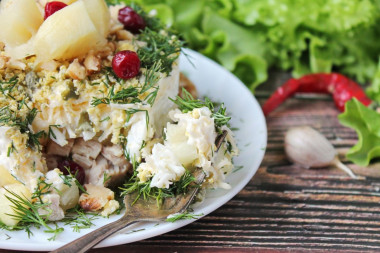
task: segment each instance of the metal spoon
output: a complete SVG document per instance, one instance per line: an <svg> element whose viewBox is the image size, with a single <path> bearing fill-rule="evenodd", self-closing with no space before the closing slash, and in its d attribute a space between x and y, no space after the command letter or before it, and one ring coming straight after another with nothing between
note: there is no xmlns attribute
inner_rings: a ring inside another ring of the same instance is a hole
<svg viewBox="0 0 380 253"><path fill-rule="evenodd" d="M199 185L205 180L205 174L201 168L194 171L193 175L195 179L193 187L184 195L177 196L176 198L166 198L161 206L159 208L155 200L145 200L142 198L135 202L135 196L130 194L125 196L124 202L126 209L124 216L118 220L99 228L51 252L60 253L71 253L73 252L82 253L87 251L99 243L106 238L118 231L128 226L140 221L161 221L166 219L169 215L186 211L188 207L200 189ZM224 131L221 136L218 136L216 146L218 150L222 144L227 134Z"/></svg>

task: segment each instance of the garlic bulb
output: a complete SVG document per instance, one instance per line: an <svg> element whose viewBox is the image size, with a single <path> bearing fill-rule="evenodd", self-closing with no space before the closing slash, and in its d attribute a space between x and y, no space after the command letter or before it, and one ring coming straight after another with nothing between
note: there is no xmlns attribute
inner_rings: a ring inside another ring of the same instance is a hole
<svg viewBox="0 0 380 253"><path fill-rule="evenodd" d="M330 165L334 165L340 169L344 171L353 178L357 178L353 172L346 166L339 161L336 151L330 142L321 134L317 131L312 128L307 126L302 127L298 127L292 128L285 133L285 151L287 156L289 160L303 167L308 168L314 168L325 167Z"/></svg>

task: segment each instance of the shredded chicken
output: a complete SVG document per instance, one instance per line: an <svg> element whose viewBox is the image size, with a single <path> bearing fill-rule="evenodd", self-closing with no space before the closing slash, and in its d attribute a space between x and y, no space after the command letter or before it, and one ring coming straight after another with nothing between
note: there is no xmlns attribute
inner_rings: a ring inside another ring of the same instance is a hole
<svg viewBox="0 0 380 253"><path fill-rule="evenodd" d="M99 155L91 169L86 178L86 182L93 185L103 185L104 177L105 174L109 167L108 161L101 155Z"/></svg>
<svg viewBox="0 0 380 253"><path fill-rule="evenodd" d="M83 138L77 138L72 149L72 153L75 154L76 154L89 158L93 159L93 160L97 158L97 157L100 153L102 149L102 145L99 142L91 140L89 141L84 141Z"/></svg>
<svg viewBox="0 0 380 253"><path fill-rule="evenodd" d="M52 221L56 221L60 220L64 218L64 212L62 208L60 206L60 196L56 193L53 193L49 194L43 195L43 199L42 199L44 203L48 203L49 205L45 207L40 207L42 208L38 209L38 213L41 215L48 215L48 220Z"/></svg>
<svg viewBox="0 0 380 253"><path fill-rule="evenodd" d="M52 170L58 167L58 165L63 159L63 157L56 155L52 155L44 154L43 156L45 159L48 170Z"/></svg>
<svg viewBox="0 0 380 253"><path fill-rule="evenodd" d="M101 154L114 165L119 166L125 166L129 164L129 162L125 159L122 148L120 145L114 145L110 146L103 146L102 149Z"/></svg>
<svg viewBox="0 0 380 253"><path fill-rule="evenodd" d="M94 160L90 158L77 154L73 154L72 157L73 161L75 162L86 170L90 169L92 167Z"/></svg>
<svg viewBox="0 0 380 253"><path fill-rule="evenodd" d="M56 155L66 157L68 157L74 144L74 139L69 139L67 144L65 146L61 146L55 142L51 140L48 142L46 152L48 155Z"/></svg>

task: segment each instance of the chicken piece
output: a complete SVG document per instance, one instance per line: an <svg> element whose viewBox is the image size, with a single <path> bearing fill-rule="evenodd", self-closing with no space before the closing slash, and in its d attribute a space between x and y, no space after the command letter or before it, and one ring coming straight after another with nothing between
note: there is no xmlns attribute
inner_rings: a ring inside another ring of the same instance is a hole
<svg viewBox="0 0 380 253"><path fill-rule="evenodd" d="M109 168L109 164L107 159L106 159L101 155L99 155L95 162L94 162L92 167L86 175L86 177L87 183L95 185L103 186L104 180L104 176L106 172L107 172Z"/></svg>
<svg viewBox="0 0 380 253"><path fill-rule="evenodd" d="M115 166L110 166L109 170L106 171L106 179L103 179L104 183L104 185L108 187L111 186L116 186L123 182L128 171L132 171L132 166L129 162L128 165L124 166L119 166L113 165Z"/></svg>
<svg viewBox="0 0 380 253"><path fill-rule="evenodd" d="M74 139L69 139L67 144L64 146L62 146L58 144L52 140L49 141L47 145L47 152L45 152L49 155L56 155L64 157L68 157L72 148L73 148L74 143Z"/></svg>
<svg viewBox="0 0 380 253"><path fill-rule="evenodd" d="M92 166L94 162L92 159L78 154L73 154L72 156L72 160L82 167L86 170L89 170ZM87 179L87 174L86 177Z"/></svg>
<svg viewBox="0 0 380 253"><path fill-rule="evenodd" d="M198 93L196 88L195 86L184 74L180 73L179 90L179 96L182 97L182 88L184 88L195 98L199 97L198 96Z"/></svg>
<svg viewBox="0 0 380 253"><path fill-rule="evenodd" d="M91 141L84 141L84 139L82 138L77 138L72 149L72 153L75 154L76 154L89 158L93 159L93 160L97 158L97 157L100 153L102 149L102 145L99 142L90 140Z"/></svg>
<svg viewBox="0 0 380 253"><path fill-rule="evenodd" d="M55 155L50 155L44 154L43 157L45 158L46 164L48 168L48 170L52 170L58 167L58 165L63 159L63 157Z"/></svg>
<svg viewBox="0 0 380 253"><path fill-rule="evenodd" d="M98 211L104 207L109 201L114 199L114 192L113 192L109 189L102 186L97 185L85 184L84 186L86 190L87 193L82 193L79 199L79 205L86 211Z"/></svg>
<svg viewBox="0 0 380 253"><path fill-rule="evenodd" d="M119 166L125 166L129 164L124 155L121 145L114 145L110 146L103 146L102 149L101 154L114 165Z"/></svg>
<svg viewBox="0 0 380 253"><path fill-rule="evenodd" d="M56 193L48 193L50 194L43 195L42 199L43 203L49 203L49 205L45 207L42 207L38 209L38 213L41 215L48 215L48 220L51 221L56 221L60 220L64 218L64 212L62 208L60 206L60 196Z"/></svg>

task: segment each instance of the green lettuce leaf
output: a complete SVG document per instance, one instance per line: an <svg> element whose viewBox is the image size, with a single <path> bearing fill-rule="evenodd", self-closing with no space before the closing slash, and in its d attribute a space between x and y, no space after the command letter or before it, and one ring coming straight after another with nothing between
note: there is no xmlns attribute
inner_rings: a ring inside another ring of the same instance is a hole
<svg viewBox="0 0 380 253"><path fill-rule="evenodd" d="M357 164L363 166L367 166L372 159L375 158L380 157L380 114L373 110L363 105L356 99L352 99L345 104L345 112L339 115L338 118L341 124L348 127L353 128L357 132L358 136L358 141L356 145L352 147L346 155L348 159Z"/></svg>
<svg viewBox="0 0 380 253"><path fill-rule="evenodd" d="M380 83L380 76L377 72L377 66L380 53L380 44L378 40L380 36L380 0L374 0L273 0L194 0L190 1L172 0L133 0L149 10L158 5L157 11L159 16L163 18L167 24L171 23L188 42L187 46L204 54L220 63L235 74L249 87L253 90L267 79L267 72L269 68L274 68L292 72L293 76L298 77L309 73L337 71L347 75L361 83L368 83L372 81ZM380 89L376 88L371 92L380 104ZM124 2L128 4L132 0L106 0L113 2Z"/></svg>

